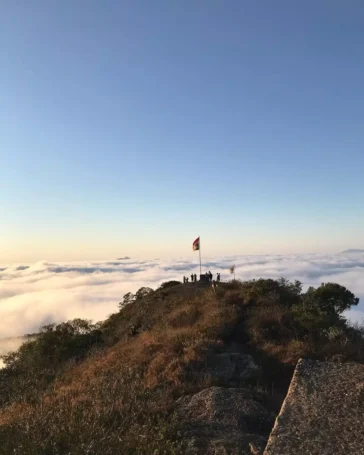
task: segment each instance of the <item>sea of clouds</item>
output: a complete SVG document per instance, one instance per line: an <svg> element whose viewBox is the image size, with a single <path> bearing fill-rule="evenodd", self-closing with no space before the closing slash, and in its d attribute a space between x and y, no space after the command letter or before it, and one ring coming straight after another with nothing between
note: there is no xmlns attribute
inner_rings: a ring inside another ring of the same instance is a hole
<svg viewBox="0 0 364 455"><path fill-rule="evenodd" d="M65 263L38 262L30 265L0 265L0 338L17 336L37 331L40 326L54 322L59 322L79 317L95 321L103 320L118 309L118 303L128 291L134 292L142 286L155 288L165 281L174 279L181 280L183 276L198 273L197 255L194 262L189 259L165 260L123 260ZM279 255L216 257L205 261L203 271L211 270L212 273L221 272L222 281L230 279L229 268L232 264L236 264L236 278L245 279L264 277L284 277L289 279L302 281L304 287L319 285L323 282L333 281L346 286L361 299L361 304L346 315L353 321L361 321L364 316L364 253L347 253L334 255ZM2 349L0 343L0 352L8 349Z"/></svg>

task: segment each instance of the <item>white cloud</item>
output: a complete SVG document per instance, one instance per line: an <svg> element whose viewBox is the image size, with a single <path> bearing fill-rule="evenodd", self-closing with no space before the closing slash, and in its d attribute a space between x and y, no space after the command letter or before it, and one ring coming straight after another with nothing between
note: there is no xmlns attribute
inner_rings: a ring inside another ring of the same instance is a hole
<svg viewBox="0 0 364 455"><path fill-rule="evenodd" d="M30 265L0 266L0 337L11 337L34 332L42 325L52 322L59 322L77 317L87 318L96 321L104 319L110 314L117 311L117 304L128 291L134 292L142 286L157 287L161 282L173 279L182 280L182 276L198 272L198 265L188 260L156 260L146 261L116 261L65 263L56 263L40 262ZM364 253L334 255L297 255L283 256L277 255L221 257L209 259L205 263L204 270L210 270L214 273L222 271L222 279L231 279L228 271L229 265L236 264L236 278L249 279L263 277L283 277L301 280L305 287L311 285L318 286L321 282L334 281L346 286L363 300L363 304L350 313L349 317L354 320L360 320L364 315L364 275Z"/></svg>
<svg viewBox="0 0 364 455"><path fill-rule="evenodd" d="M14 338L6 338L0 339L0 356L5 354L11 351L13 351L17 350L24 341L24 337L18 337ZM4 365L2 359L0 359L0 370Z"/></svg>

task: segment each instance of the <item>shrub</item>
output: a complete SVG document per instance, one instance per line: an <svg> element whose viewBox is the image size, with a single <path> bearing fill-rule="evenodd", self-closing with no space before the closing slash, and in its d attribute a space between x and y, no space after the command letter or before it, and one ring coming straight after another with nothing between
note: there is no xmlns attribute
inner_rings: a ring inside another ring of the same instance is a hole
<svg viewBox="0 0 364 455"><path fill-rule="evenodd" d="M320 311L325 314L336 316L341 315L344 311L349 309L353 306L358 305L359 299L355 297L355 295L344 287L335 283L325 283L316 289L312 287L308 289L304 297L304 303L307 308L316 308Z"/></svg>
<svg viewBox="0 0 364 455"><path fill-rule="evenodd" d="M359 300L349 291L344 287L334 283L326 283L317 288L310 287L303 296L302 302L293 306L292 311L294 318L308 336L315 337L322 335L334 330L345 331L347 327L344 318L340 315L352 306L358 304Z"/></svg>
<svg viewBox="0 0 364 455"><path fill-rule="evenodd" d="M101 332L98 325L93 325L90 321L78 319L59 324L52 324L42 327L36 339L26 342L16 351L2 356L5 366L0 372L0 391L1 403L8 403L20 399L27 401L37 399L38 395L47 388L61 371L71 362L77 362L85 358L93 347L102 343Z"/></svg>
<svg viewBox="0 0 364 455"><path fill-rule="evenodd" d="M258 304L261 303L270 303L274 302L289 307L300 302L301 298L302 285L299 281L291 282L282 278L278 280L268 279L263 279L247 281L241 284L241 288L245 298L246 303Z"/></svg>
<svg viewBox="0 0 364 455"><path fill-rule="evenodd" d="M154 292L153 289L152 289L148 287L142 287L137 291L135 295L135 301L144 299L147 297L152 293Z"/></svg>
<svg viewBox="0 0 364 455"><path fill-rule="evenodd" d="M180 281L172 280L171 281L165 282L161 284L159 289L164 290L172 288L182 283Z"/></svg>
<svg viewBox="0 0 364 455"><path fill-rule="evenodd" d="M130 292L124 295L123 300L123 301L119 303L119 308L121 309L128 305L132 303L136 300L136 298L134 294Z"/></svg>

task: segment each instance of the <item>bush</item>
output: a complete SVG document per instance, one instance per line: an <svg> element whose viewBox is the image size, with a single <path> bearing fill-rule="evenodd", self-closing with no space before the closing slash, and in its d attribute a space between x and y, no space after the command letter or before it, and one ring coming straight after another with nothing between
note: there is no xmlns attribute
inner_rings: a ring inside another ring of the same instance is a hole
<svg viewBox="0 0 364 455"><path fill-rule="evenodd" d="M101 344L102 340L99 325L94 325L88 320L76 319L58 325L52 324L43 327L35 340L26 342L16 351L2 356L5 366L0 372L0 403L4 404L20 399L28 401L37 399L38 395L48 387L56 377L67 365L84 359L93 347Z"/></svg>
<svg viewBox="0 0 364 455"><path fill-rule="evenodd" d="M334 283L326 283L317 288L310 287L303 296L302 302L293 306L292 311L294 318L303 330L306 335L313 337L325 334L329 331L337 330L343 332L347 328L345 319L341 315L345 310L350 309L353 305L357 305L359 301L351 292L344 287Z"/></svg>
<svg viewBox="0 0 364 455"><path fill-rule="evenodd" d="M159 289L164 290L172 288L182 283L180 281L172 280L171 281L165 282L161 284Z"/></svg>
<svg viewBox="0 0 364 455"><path fill-rule="evenodd" d="M291 282L283 278L278 280L268 279L263 279L247 281L242 283L241 287L246 303L250 304L271 303L277 303L281 305L290 307L300 302L301 298L302 285L299 281Z"/></svg>
<svg viewBox="0 0 364 455"><path fill-rule="evenodd" d="M328 315L339 316L346 310L350 309L352 306L356 306L359 302L359 298L356 298L354 294L345 288L345 287L335 283L325 283L316 289L312 287L309 288L304 297L304 303L306 307L312 308L316 308L323 313Z"/></svg>

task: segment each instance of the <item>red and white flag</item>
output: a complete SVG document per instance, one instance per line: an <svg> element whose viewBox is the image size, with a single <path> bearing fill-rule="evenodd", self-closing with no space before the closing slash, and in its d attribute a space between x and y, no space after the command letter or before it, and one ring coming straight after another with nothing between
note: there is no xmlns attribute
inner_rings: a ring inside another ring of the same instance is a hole
<svg viewBox="0 0 364 455"><path fill-rule="evenodd" d="M193 243L193 251L200 250L200 237L198 237Z"/></svg>

